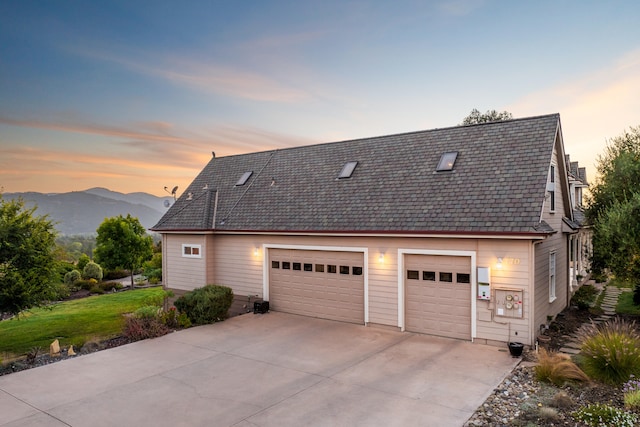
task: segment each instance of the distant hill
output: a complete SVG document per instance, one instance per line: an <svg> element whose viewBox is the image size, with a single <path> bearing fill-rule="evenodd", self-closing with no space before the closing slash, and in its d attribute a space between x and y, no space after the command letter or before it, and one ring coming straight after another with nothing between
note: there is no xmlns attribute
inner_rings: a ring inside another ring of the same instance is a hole
<svg viewBox="0 0 640 427"><path fill-rule="evenodd" d="M25 205L29 207L37 206L36 215L43 215L48 214L58 232L65 235L86 234L94 234L105 218L129 214L138 218L143 226L148 229L157 223L167 209L165 205L165 201L173 203L172 197L159 197L143 192L125 194L111 191L103 188L92 188L87 190L67 193L44 194L35 192L15 193L6 193L2 195L7 200L20 197L25 201Z"/></svg>

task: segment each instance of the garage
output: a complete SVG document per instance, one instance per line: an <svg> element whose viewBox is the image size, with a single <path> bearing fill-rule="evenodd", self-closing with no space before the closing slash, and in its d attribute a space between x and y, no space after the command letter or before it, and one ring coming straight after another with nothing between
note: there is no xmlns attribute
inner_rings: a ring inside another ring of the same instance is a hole
<svg viewBox="0 0 640 427"><path fill-rule="evenodd" d="M360 324L364 324L364 253L356 252L286 249L269 249L269 301L271 310L314 317Z"/></svg>
<svg viewBox="0 0 640 427"><path fill-rule="evenodd" d="M419 255L406 254L404 275L405 287L405 330L427 334L467 340L471 340L471 257L461 256Z"/></svg>

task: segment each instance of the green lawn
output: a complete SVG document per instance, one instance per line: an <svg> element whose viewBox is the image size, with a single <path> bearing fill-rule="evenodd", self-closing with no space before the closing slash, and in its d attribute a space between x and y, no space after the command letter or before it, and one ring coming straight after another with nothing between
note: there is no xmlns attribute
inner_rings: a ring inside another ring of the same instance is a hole
<svg viewBox="0 0 640 427"><path fill-rule="evenodd" d="M640 306L634 305L633 300L633 292L623 292L619 297L617 306L616 307L616 312L620 314L636 315L640 315Z"/></svg>
<svg viewBox="0 0 640 427"><path fill-rule="evenodd" d="M73 344L76 349L80 348L85 342L105 340L120 335L124 322L123 314L133 312L139 307L161 301L164 294L162 287L157 287L89 297L60 303L47 308L34 309L17 318L0 322L0 360L8 360L23 355L37 346L48 353L49 346L55 339L59 340L61 347L66 347Z"/></svg>

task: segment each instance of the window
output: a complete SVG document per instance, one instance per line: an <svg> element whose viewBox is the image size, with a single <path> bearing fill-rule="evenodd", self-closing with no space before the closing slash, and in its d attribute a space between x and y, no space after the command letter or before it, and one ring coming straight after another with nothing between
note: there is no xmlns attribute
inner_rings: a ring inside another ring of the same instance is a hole
<svg viewBox="0 0 640 427"><path fill-rule="evenodd" d="M355 275L362 275L363 271L363 268L361 267L352 267L352 274Z"/></svg>
<svg viewBox="0 0 640 427"><path fill-rule="evenodd" d="M342 169L338 177L338 179L343 179L350 178L352 175L358 163L357 161L350 161L345 164Z"/></svg>
<svg viewBox="0 0 640 427"><path fill-rule="evenodd" d="M316 264L315 267L315 272L322 273L324 272L324 264Z"/></svg>
<svg viewBox="0 0 640 427"><path fill-rule="evenodd" d="M449 272L440 272L439 275L439 281L442 282L453 282L453 274Z"/></svg>
<svg viewBox="0 0 640 427"><path fill-rule="evenodd" d="M327 272L330 273L335 273L337 272L336 265L327 265Z"/></svg>
<svg viewBox="0 0 640 427"><path fill-rule="evenodd" d="M466 284L470 283L470 274L466 273L457 273L456 278L457 283L464 283Z"/></svg>
<svg viewBox="0 0 640 427"><path fill-rule="evenodd" d="M453 170L454 165L457 158L457 152L447 152L442 155L438 164L437 169L438 172L445 171L449 171Z"/></svg>
<svg viewBox="0 0 640 427"><path fill-rule="evenodd" d="M236 186L242 186L246 183L253 173L252 171L247 171L242 175L235 185Z"/></svg>
<svg viewBox="0 0 640 427"><path fill-rule="evenodd" d="M194 258L201 258L201 245L182 244L182 255L183 257Z"/></svg>
<svg viewBox="0 0 640 427"><path fill-rule="evenodd" d="M280 267L280 262L278 261L272 261L272 268L277 269L281 268Z"/></svg>
<svg viewBox="0 0 640 427"><path fill-rule="evenodd" d="M436 279L436 273L433 271L423 271L423 280L428 281L435 281Z"/></svg>
<svg viewBox="0 0 640 427"><path fill-rule="evenodd" d="M290 269L290 262L282 262L282 269Z"/></svg>
<svg viewBox="0 0 640 427"><path fill-rule="evenodd" d="M553 302L556 298L556 253L551 251L549 259L549 302Z"/></svg>
<svg viewBox="0 0 640 427"><path fill-rule="evenodd" d="M340 274L343 274L348 275L350 271L350 270L349 266L340 266Z"/></svg>
<svg viewBox="0 0 640 427"><path fill-rule="evenodd" d="M419 280L419 271L415 270L407 270L407 279L414 280Z"/></svg>
<svg viewBox="0 0 640 427"><path fill-rule="evenodd" d="M313 265L310 263L305 263L303 267L303 270L309 272L313 271Z"/></svg>
<svg viewBox="0 0 640 427"><path fill-rule="evenodd" d="M556 200L555 196L556 192L555 175L555 165L551 165L549 173L549 181L547 187L548 192L550 201L550 212L555 212L556 208Z"/></svg>
<svg viewBox="0 0 640 427"><path fill-rule="evenodd" d="M300 271L301 269L301 263L297 262L294 262L293 265L293 270Z"/></svg>

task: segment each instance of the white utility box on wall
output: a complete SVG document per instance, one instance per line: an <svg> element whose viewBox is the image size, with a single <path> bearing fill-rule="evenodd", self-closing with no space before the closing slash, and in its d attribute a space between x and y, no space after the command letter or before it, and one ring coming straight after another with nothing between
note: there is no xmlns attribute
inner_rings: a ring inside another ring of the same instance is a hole
<svg viewBox="0 0 640 427"><path fill-rule="evenodd" d="M478 271L477 278L478 286L477 299L482 300L491 300L490 271L490 267L478 267Z"/></svg>

